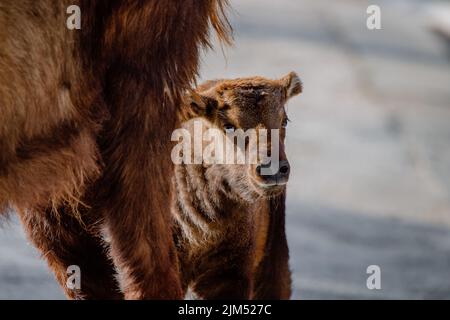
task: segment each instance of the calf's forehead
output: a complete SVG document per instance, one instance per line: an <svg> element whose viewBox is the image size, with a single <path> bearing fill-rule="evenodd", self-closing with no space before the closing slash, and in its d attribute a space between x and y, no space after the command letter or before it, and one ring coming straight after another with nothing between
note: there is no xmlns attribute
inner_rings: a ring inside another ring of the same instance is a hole
<svg viewBox="0 0 450 320"><path fill-rule="evenodd" d="M228 115L237 120L241 126L249 128L254 127L258 125L262 125L269 128L274 128L278 127L280 123L280 119L284 114L284 109L285 95L284 88L280 85L272 85L258 86L237 86L230 90L224 95L225 101L229 107Z"/></svg>

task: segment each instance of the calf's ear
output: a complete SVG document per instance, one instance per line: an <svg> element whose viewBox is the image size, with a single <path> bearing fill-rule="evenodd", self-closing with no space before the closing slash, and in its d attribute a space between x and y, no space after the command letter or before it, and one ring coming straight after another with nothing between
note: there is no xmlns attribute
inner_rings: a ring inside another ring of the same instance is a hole
<svg viewBox="0 0 450 320"><path fill-rule="evenodd" d="M283 85L285 89L286 94L286 98L289 99L293 97L294 96L298 95L302 92L303 88L301 80L295 72L290 72L289 74L282 78Z"/></svg>
<svg viewBox="0 0 450 320"><path fill-rule="evenodd" d="M192 118L199 117L208 118L212 116L217 108L218 103L213 97L207 96L201 94L194 91L191 91L186 94L185 103L185 111L186 118Z"/></svg>

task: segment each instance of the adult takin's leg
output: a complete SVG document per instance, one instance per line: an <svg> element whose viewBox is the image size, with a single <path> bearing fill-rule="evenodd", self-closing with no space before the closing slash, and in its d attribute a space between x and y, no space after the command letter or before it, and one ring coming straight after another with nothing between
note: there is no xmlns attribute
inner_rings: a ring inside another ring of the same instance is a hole
<svg viewBox="0 0 450 320"><path fill-rule="evenodd" d="M93 28L103 23L94 35L100 35L97 43L88 38L84 42L101 46L87 52L99 54L95 64L101 67L99 73L104 72L102 93L111 117L106 121L98 142L105 167L102 176L95 187L88 203L103 213L111 238L111 254L120 273L126 299L169 299L182 298L182 293L171 229L171 222L169 209L171 176L173 172L173 164L170 158L171 135L176 126L178 108L185 90L190 88L197 74L200 50L209 44L209 27L213 25L223 40L227 39L227 24L222 16L225 0L194 0L140 1L139 5L132 1L93 1L83 0L81 4L94 9L92 16L86 15L84 21L91 21ZM103 12L111 16L101 20L95 17Z"/></svg>
<svg viewBox="0 0 450 320"><path fill-rule="evenodd" d="M55 210L49 209L44 211L22 210L18 211L19 216L29 238L47 261L50 268L69 299L122 299L123 295L115 278L116 274L113 264L107 254L108 250L99 235L87 231L87 227L80 219L73 216L64 209ZM72 288L67 285L68 276L68 266L78 266L80 270L80 275L81 284L79 288Z"/></svg>
<svg viewBox="0 0 450 320"><path fill-rule="evenodd" d="M163 113L150 103L151 100L144 91L146 87L144 83L136 82L136 89L133 95L117 99L132 105L148 101L151 114L146 111L131 119L122 119L125 128L114 134L112 128L106 127L108 141L104 147L103 159L105 159L105 166L102 177L94 187L88 202L93 204L91 211L99 211L105 218L105 223L110 237L111 255L120 274L126 299L182 299L182 294L176 257L171 230L171 222L169 214L170 184L170 175L173 169L170 157L170 145L168 141L175 120L170 115ZM147 118L164 125L156 129L145 123Z"/></svg>

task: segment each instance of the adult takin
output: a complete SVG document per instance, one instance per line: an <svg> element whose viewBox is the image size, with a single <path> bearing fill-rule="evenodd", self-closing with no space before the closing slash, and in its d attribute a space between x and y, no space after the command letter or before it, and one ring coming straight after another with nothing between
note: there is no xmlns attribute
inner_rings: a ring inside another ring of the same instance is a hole
<svg viewBox="0 0 450 320"><path fill-rule="evenodd" d="M278 81L259 77L231 80L208 81L189 95L180 113L182 128L193 135L195 125L200 122L204 131L212 128L230 140L229 132L233 130L265 130L269 133L279 129L278 154L278 169L272 174L262 174L261 166L266 164L247 162L243 164L233 164L216 161L199 163L194 161L176 164L173 181L174 189L171 209L174 222L174 237L178 255L183 292L190 290L200 299L290 299L291 289L288 247L285 232L285 208L286 186L290 170L284 147L287 120L285 105L290 98L301 93L302 85L297 75L292 72ZM186 145L203 149L207 147L205 141L192 140ZM270 142L265 142L263 149L271 150ZM243 145L244 150L251 148L249 141Z"/></svg>
<svg viewBox="0 0 450 320"><path fill-rule="evenodd" d="M202 47L209 46L210 26L214 28L222 41L229 42L231 30L224 14L225 0L0 0L0 214L13 210L17 212L31 241L42 253L68 297L76 299L162 299L181 298L182 294L167 204L173 167L170 157L170 135L177 126L177 113L184 92L191 87L197 75L199 56ZM74 290L66 286L67 268L76 264L82 273L80 289ZM81 29L67 28L68 7L80 7ZM107 246L102 240L105 229L110 240Z"/></svg>

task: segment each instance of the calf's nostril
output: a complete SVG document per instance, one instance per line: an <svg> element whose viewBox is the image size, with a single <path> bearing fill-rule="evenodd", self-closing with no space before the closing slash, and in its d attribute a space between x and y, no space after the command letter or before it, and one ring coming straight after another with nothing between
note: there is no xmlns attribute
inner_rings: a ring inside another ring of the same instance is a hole
<svg viewBox="0 0 450 320"><path fill-rule="evenodd" d="M261 165L258 165L256 168L256 173L259 177L261 174Z"/></svg>
<svg viewBox="0 0 450 320"><path fill-rule="evenodd" d="M285 164L281 166L279 170L280 173L284 175L288 174L290 170L290 166L287 164Z"/></svg>

